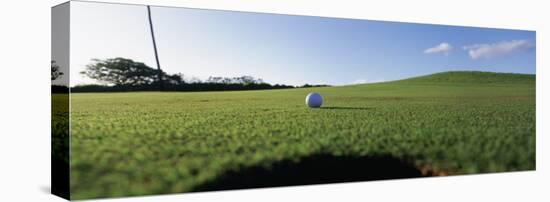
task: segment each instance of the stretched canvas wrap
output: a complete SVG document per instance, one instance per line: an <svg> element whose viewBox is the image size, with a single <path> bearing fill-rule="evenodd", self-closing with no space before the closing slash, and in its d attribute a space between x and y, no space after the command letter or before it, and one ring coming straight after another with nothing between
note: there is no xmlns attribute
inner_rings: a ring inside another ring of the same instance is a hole
<svg viewBox="0 0 550 202"><path fill-rule="evenodd" d="M535 170L535 113L536 31L453 26L214 10L71 1L52 8L52 56L51 60L52 120L52 193L68 200L300 185Z"/></svg>

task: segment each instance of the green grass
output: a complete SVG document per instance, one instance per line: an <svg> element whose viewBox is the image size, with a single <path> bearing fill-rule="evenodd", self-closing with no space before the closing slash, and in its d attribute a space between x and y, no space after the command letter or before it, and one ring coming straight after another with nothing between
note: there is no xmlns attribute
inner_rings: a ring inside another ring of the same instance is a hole
<svg viewBox="0 0 550 202"><path fill-rule="evenodd" d="M535 75L528 75L473 72L448 72L400 81L349 86L279 90L179 93L170 92L108 93L84 93L71 95L71 190L73 199L185 192L192 191L204 184L215 180L224 173L254 166L267 168L275 162L290 160L299 163L300 159L317 154L327 154L335 156L391 156L411 163L420 170L427 167L440 173L462 174L526 170L535 169ZM312 91L321 93L325 100L321 109L308 109L304 103L305 96Z"/></svg>

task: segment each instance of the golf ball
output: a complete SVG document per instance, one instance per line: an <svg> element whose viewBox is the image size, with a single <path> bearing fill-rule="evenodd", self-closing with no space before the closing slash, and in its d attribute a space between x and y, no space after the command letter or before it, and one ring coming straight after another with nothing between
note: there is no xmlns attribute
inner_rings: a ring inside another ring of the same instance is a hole
<svg viewBox="0 0 550 202"><path fill-rule="evenodd" d="M319 108L322 104L323 99L322 98L320 94L315 92L313 92L308 94L305 101L306 101L306 105L312 108Z"/></svg>

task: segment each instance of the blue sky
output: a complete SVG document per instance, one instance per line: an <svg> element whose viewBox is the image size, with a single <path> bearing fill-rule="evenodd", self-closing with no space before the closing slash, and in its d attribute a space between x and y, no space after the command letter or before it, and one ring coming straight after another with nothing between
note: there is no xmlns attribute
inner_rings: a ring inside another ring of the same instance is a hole
<svg viewBox="0 0 550 202"><path fill-rule="evenodd" d="M473 70L498 72L535 73L535 32L527 31L448 26L299 16L160 7L151 7L161 66L164 71L205 79L209 76L233 76L248 75L263 79L270 83L301 85L306 83L340 85L393 80L451 70ZM96 82L78 74L92 58L103 58L124 57L143 62L152 67L156 68L145 6L72 2L71 15L71 86Z"/></svg>

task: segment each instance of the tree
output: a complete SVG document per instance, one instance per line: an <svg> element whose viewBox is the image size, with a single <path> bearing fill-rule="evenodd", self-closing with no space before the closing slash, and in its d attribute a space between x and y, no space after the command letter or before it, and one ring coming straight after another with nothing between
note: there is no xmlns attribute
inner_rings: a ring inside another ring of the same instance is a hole
<svg viewBox="0 0 550 202"><path fill-rule="evenodd" d="M205 82L206 83L225 84L241 84L245 85L256 84L261 84L265 82L263 80L259 78L257 79L251 76L230 77L214 77L210 76Z"/></svg>
<svg viewBox="0 0 550 202"><path fill-rule="evenodd" d="M162 71L163 82L164 80L167 84L178 85L185 84L184 75L180 73L175 74L171 75L166 74L163 72Z"/></svg>
<svg viewBox="0 0 550 202"><path fill-rule="evenodd" d="M221 83L225 80L224 79L223 77L213 77L211 76L204 82L209 83Z"/></svg>
<svg viewBox="0 0 550 202"><path fill-rule="evenodd" d="M158 84L158 79L161 78L166 84L177 85L185 84L183 74L180 73L171 75L157 69L152 68L141 62L137 62L130 59L118 57L104 60L92 59L92 63L87 65L85 71L80 72L80 73L103 83L110 84L117 86L144 86Z"/></svg>
<svg viewBox="0 0 550 202"><path fill-rule="evenodd" d="M253 84L258 84L263 83L263 80L259 79L255 79L254 77L250 76L243 76L234 78L236 84L237 83L248 85Z"/></svg>
<svg viewBox="0 0 550 202"><path fill-rule="evenodd" d="M148 66L141 62L136 62L130 59L122 58L118 57L118 58L107 59L103 60L96 59L92 59L92 63L86 66L86 70L80 73L99 81L105 83L116 85L148 85L154 83L159 70L154 69Z"/></svg>
<svg viewBox="0 0 550 202"><path fill-rule="evenodd" d="M150 6L148 4L147 6L148 20L149 22L150 30L152 38L153 45L155 56L156 63L157 67L157 77L158 81L157 82L159 85L159 90L163 90L164 86L164 78L162 78L166 75L162 72L160 65L157 49L152 21L151 12ZM182 81L184 79L180 77Z"/></svg>
<svg viewBox="0 0 550 202"><path fill-rule="evenodd" d="M60 71L59 67L53 59L51 62L51 79L52 81L58 79L56 78L60 78L63 74L64 76L64 73Z"/></svg>

